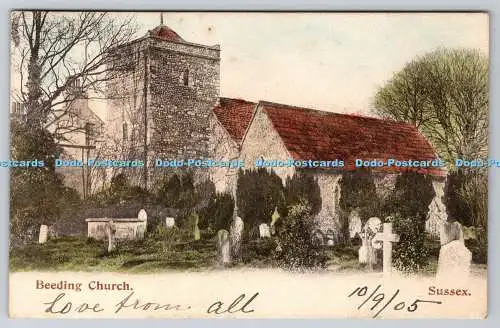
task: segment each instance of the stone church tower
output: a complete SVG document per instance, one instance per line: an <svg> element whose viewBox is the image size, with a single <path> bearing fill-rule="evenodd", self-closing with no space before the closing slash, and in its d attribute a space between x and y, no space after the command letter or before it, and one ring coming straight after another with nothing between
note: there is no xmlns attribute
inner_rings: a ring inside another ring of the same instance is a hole
<svg viewBox="0 0 500 328"><path fill-rule="evenodd" d="M210 123L213 107L217 104L219 97L220 57L220 45L209 46L187 42L174 31L165 25L161 24L149 32L143 37L115 49L110 55L107 92L108 104L107 128L109 132L109 138L115 142L119 159L138 159L146 162L142 169L125 170L132 183L149 188L157 175L167 172L153 169L155 158L170 159L180 159L208 157Z"/></svg>

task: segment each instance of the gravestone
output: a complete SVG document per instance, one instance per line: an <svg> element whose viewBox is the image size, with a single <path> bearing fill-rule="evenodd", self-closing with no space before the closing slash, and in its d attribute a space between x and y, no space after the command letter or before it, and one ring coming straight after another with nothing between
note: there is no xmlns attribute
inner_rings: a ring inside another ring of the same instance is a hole
<svg viewBox="0 0 500 328"><path fill-rule="evenodd" d="M218 241L218 248L219 260L221 264L227 264L231 263L230 244L229 236L229 232L223 229L218 231L217 235Z"/></svg>
<svg viewBox="0 0 500 328"><path fill-rule="evenodd" d="M443 201L444 199L444 192L445 184L443 181L439 181L433 180L432 182L433 188L435 192L435 196L429 205L428 210L427 218L425 224L425 230L435 237L440 235L442 225L446 222L448 218L447 214L446 207Z"/></svg>
<svg viewBox="0 0 500 328"><path fill-rule="evenodd" d="M173 217L166 217L165 220L165 224L166 228L170 229L171 228L175 227L175 218Z"/></svg>
<svg viewBox="0 0 500 328"><path fill-rule="evenodd" d="M148 215L147 217L147 212L143 209L141 209L138 214L138 220L143 221L147 221Z"/></svg>
<svg viewBox="0 0 500 328"><path fill-rule="evenodd" d="M462 233L461 226L458 222L446 222L442 224L440 236L441 242L441 248L439 253L437 273L437 279L441 281L448 281L452 279L454 283L466 283L469 275L471 265L472 255L470 251L465 247Z"/></svg>
<svg viewBox="0 0 500 328"><path fill-rule="evenodd" d="M382 243L383 253L383 269L384 277L388 277L392 272L392 243L395 243L399 242L399 237L397 234L393 234L392 229L392 223L383 223L383 232L379 232L374 236L373 241L375 243Z"/></svg>
<svg viewBox="0 0 500 328"><path fill-rule="evenodd" d="M115 241L116 228L113 222L114 221L111 221L107 222L105 227L107 236L108 242L107 252L109 253L113 252L116 248L116 239Z"/></svg>
<svg viewBox="0 0 500 328"><path fill-rule="evenodd" d="M259 229L260 237L263 238L270 238L271 236L269 226L265 223L263 223L259 225Z"/></svg>
<svg viewBox="0 0 500 328"><path fill-rule="evenodd" d="M42 225L40 226L39 237L39 244L45 244L48 238L48 226L46 225Z"/></svg>
<svg viewBox="0 0 500 328"><path fill-rule="evenodd" d="M236 216L234 220L232 222L230 229L230 244L231 248L232 258L236 260L240 260L241 258L241 248L243 228L244 228L244 223L240 216Z"/></svg>
<svg viewBox="0 0 500 328"><path fill-rule="evenodd" d="M362 244L358 252L358 259L359 263L364 264L368 264L372 268L373 264L377 264L376 252L372 242L375 236L381 229L381 220L376 217L370 217L367 221L359 234L361 238Z"/></svg>

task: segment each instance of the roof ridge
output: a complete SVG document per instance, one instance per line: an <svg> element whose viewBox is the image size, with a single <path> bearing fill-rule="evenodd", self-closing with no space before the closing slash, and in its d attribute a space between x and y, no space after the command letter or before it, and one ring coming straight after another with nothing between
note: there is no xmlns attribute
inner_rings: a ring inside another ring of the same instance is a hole
<svg viewBox="0 0 500 328"><path fill-rule="evenodd" d="M260 100L258 105L269 106L274 106L285 107L291 109L299 110L305 112L311 112L312 114L316 114L330 116L340 116L356 118L364 119L373 120L386 123L390 123L400 125L407 125L411 127L417 129L413 124L407 122L391 120L375 117L356 114L340 113L336 112L332 112L318 109L303 107L285 104L275 102Z"/></svg>

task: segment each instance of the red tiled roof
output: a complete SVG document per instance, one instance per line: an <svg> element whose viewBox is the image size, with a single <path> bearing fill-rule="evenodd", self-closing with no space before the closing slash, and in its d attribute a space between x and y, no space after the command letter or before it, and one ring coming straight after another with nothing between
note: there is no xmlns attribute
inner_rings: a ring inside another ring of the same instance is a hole
<svg viewBox="0 0 500 328"><path fill-rule="evenodd" d="M239 144L242 140L253 115L256 105L256 103L251 102L240 99L220 98L219 103L213 110L218 119L230 135L233 140Z"/></svg>
<svg viewBox="0 0 500 328"><path fill-rule="evenodd" d="M346 170L353 170L356 158L366 160L377 159L386 160L391 158L397 160L432 160L437 157L431 145L413 125L405 123L390 121L367 117L326 112L266 102L259 103L283 141L288 151L293 158L299 160L344 160ZM418 172L439 175L443 174L442 170L433 168L429 169L413 169ZM391 171L399 171L408 170L390 167Z"/></svg>
<svg viewBox="0 0 500 328"><path fill-rule="evenodd" d="M184 41L176 32L165 25L160 25L150 31L150 35L157 38L161 39L165 41L176 42L184 42Z"/></svg>

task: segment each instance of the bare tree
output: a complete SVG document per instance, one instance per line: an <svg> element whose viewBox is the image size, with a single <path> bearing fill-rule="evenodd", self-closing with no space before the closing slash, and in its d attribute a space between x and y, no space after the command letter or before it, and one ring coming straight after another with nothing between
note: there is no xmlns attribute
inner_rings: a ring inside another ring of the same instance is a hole
<svg viewBox="0 0 500 328"><path fill-rule="evenodd" d="M488 145L488 61L487 57L477 50L463 49L440 49L411 61L402 70L395 74L387 84L379 90L375 97L374 105L376 113L385 118L412 123L429 139L443 159L451 161L458 157L471 159L487 155Z"/></svg>
<svg viewBox="0 0 500 328"><path fill-rule="evenodd" d="M107 56L111 50L132 40L135 36L137 28L133 17L118 17L111 13L97 12L60 12L38 11L12 12L12 38L14 49L15 66L20 79L19 90L15 96L26 105L26 121L29 126L49 128L67 113L68 105L80 95L69 92L78 80L80 90L89 91L97 97L103 93L104 83L111 77L107 72L111 67L112 56ZM60 134L72 131L75 127L62 127Z"/></svg>

